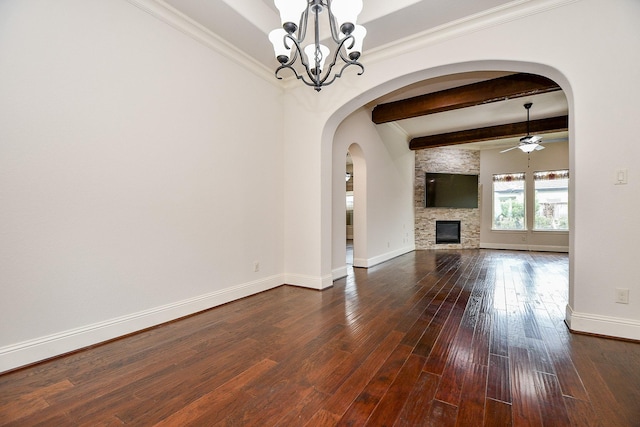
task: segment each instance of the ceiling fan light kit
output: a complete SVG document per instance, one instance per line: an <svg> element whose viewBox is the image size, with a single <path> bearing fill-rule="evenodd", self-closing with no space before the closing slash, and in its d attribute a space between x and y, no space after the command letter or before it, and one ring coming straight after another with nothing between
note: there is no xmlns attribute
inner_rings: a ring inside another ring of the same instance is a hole
<svg viewBox="0 0 640 427"><path fill-rule="evenodd" d="M284 69L290 69L297 79L319 91L325 86L329 85L342 75L344 69L352 65L360 68L358 75L364 73L364 67L358 60L362 54L363 41L366 35L366 28L356 24L357 17L363 6L363 0L275 0L274 2L280 13L282 27L274 30L268 36L274 48L275 57L281 65L275 71L276 78L281 79L279 72ZM326 10L333 45L332 49L320 43L320 16ZM312 20L314 37L312 42L303 48L310 17ZM332 74L332 70L337 63L341 64L340 70ZM326 65L328 58L332 60Z"/></svg>
<svg viewBox="0 0 640 427"><path fill-rule="evenodd" d="M517 148L520 148L523 152L528 153L530 153L536 150L539 146L537 143L527 143L523 145L521 145Z"/></svg>

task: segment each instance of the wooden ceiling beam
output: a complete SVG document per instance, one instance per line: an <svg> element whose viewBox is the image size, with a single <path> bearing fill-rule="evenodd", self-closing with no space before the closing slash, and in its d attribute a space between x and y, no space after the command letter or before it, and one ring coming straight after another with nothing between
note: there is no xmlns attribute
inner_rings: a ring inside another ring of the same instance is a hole
<svg viewBox="0 0 640 427"><path fill-rule="evenodd" d="M483 141L516 137L526 135L527 131L527 122L521 122L480 128L413 138L410 142L409 146L411 150L415 150ZM540 134L553 132L566 131L568 128L568 115L530 121L529 128L531 134Z"/></svg>
<svg viewBox="0 0 640 427"><path fill-rule="evenodd" d="M372 122L379 124L447 111L516 98L561 90L560 86L551 80L541 76L523 73L519 73L498 78L415 97L393 102L376 105L372 113Z"/></svg>

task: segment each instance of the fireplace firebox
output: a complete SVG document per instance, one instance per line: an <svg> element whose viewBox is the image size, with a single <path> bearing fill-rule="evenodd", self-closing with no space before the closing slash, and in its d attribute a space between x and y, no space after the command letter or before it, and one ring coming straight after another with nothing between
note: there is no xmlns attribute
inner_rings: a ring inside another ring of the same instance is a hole
<svg viewBox="0 0 640 427"><path fill-rule="evenodd" d="M436 221L436 244L457 244L461 243L461 221L449 220L444 221Z"/></svg>

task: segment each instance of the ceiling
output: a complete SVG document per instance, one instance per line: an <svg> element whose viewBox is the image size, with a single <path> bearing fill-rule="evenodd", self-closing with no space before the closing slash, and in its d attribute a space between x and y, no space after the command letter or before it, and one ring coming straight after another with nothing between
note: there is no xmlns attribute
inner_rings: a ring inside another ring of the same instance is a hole
<svg viewBox="0 0 640 427"><path fill-rule="evenodd" d="M520 4L529 0L366 0L357 22L368 28L361 60L366 70L366 53L411 36L436 29L441 26L477 15L496 8L508 7L510 3ZM268 69L274 69L278 66L267 33L280 25L279 15L272 0L163 0L171 7L224 39ZM524 121L526 117L525 102L532 102L531 119L544 118L566 114L569 106L562 91L548 93L492 103L392 122L410 139L416 137L513 122ZM384 96L367 106L370 110L378 104L394 101L504 76L501 72L477 72L439 78L415 84ZM470 144L464 146L472 149L495 148L514 145L518 142L518 137ZM545 134L545 140L566 137L566 131L556 134ZM319 96L315 91L309 90L312 95Z"/></svg>

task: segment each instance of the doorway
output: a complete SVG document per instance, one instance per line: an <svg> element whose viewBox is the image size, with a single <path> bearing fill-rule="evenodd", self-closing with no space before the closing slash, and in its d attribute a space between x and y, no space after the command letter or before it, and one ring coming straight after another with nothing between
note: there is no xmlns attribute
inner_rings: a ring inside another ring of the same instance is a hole
<svg viewBox="0 0 640 427"><path fill-rule="evenodd" d="M354 184L353 161L349 152L346 153L346 169L345 180L346 198L345 202L346 206L346 266L353 266L353 253L354 219L354 190L353 192Z"/></svg>

